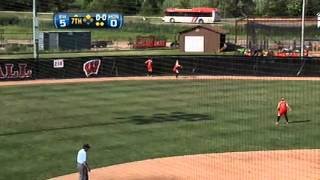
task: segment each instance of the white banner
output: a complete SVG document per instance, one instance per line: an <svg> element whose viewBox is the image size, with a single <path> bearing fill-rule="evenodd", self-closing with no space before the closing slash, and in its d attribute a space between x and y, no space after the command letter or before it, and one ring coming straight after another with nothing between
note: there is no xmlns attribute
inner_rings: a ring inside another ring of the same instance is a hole
<svg viewBox="0 0 320 180"><path fill-rule="evenodd" d="M320 11L317 15L317 27L320 28Z"/></svg>
<svg viewBox="0 0 320 180"><path fill-rule="evenodd" d="M56 68L64 68L64 60L62 59L57 59L53 61L53 67Z"/></svg>
<svg viewBox="0 0 320 180"><path fill-rule="evenodd" d="M44 50L44 33L43 32L39 32L39 37L38 46L39 50Z"/></svg>

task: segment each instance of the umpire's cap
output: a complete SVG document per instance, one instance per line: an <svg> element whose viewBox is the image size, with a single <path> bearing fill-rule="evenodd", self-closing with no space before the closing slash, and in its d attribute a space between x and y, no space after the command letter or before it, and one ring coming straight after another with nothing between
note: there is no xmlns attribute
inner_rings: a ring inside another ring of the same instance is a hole
<svg viewBox="0 0 320 180"><path fill-rule="evenodd" d="M88 144L84 144L83 147L85 149L89 149L90 147L90 145Z"/></svg>

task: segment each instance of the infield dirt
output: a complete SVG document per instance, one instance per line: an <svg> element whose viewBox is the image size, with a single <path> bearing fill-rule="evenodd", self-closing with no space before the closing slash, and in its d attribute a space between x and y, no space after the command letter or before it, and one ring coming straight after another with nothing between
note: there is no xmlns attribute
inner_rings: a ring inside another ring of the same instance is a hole
<svg viewBox="0 0 320 180"><path fill-rule="evenodd" d="M90 179L95 180L243 180L320 180L320 150L291 150L289 151L276 151L246 152L223 153L173 157L141 161L123 164L92 170L90 174ZM70 180L78 178L78 173L68 175L55 178L52 180Z"/></svg>

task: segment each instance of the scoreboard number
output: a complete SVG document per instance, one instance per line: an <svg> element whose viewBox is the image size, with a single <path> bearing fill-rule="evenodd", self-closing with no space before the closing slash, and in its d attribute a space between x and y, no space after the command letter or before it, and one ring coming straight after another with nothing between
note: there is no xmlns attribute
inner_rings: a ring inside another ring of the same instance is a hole
<svg viewBox="0 0 320 180"><path fill-rule="evenodd" d="M118 23L119 22L115 19L111 19L110 22L110 26L115 28L116 26L117 28Z"/></svg>
<svg viewBox="0 0 320 180"><path fill-rule="evenodd" d="M121 28L122 26L123 21L123 17L116 13L110 13L112 14L108 14L108 20L107 18L108 25L109 27L114 28Z"/></svg>
<svg viewBox="0 0 320 180"><path fill-rule="evenodd" d="M107 19L107 14L101 14L103 15L97 14L96 15L96 21L101 21L99 20L106 21Z"/></svg>
<svg viewBox="0 0 320 180"><path fill-rule="evenodd" d="M60 27L66 27L66 23L65 19L60 19Z"/></svg>
<svg viewBox="0 0 320 180"><path fill-rule="evenodd" d="M68 22L69 17L65 14L59 14L58 19L54 21L56 22L55 24L56 28L57 26L63 28L67 27L69 20Z"/></svg>
<svg viewBox="0 0 320 180"><path fill-rule="evenodd" d="M123 19L123 15L122 15L118 13L58 13L54 14L54 23L55 27L59 29L80 28L96 28L101 29L116 28L120 28L122 27L124 22Z"/></svg>

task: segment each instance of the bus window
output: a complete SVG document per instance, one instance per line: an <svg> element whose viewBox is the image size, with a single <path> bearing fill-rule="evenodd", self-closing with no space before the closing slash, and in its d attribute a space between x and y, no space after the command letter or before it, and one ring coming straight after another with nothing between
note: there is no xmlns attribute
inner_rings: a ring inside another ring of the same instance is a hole
<svg viewBox="0 0 320 180"><path fill-rule="evenodd" d="M212 13L199 13L199 16L202 17L211 17L212 15Z"/></svg>

